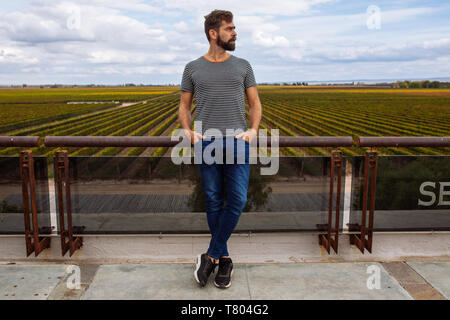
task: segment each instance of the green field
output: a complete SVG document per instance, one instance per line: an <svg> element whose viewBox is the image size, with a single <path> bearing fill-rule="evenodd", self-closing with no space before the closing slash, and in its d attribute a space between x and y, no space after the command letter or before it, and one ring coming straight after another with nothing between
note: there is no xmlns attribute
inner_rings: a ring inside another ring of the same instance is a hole
<svg viewBox="0 0 450 320"><path fill-rule="evenodd" d="M116 87L114 88L69 88L39 89L35 88L13 89L0 89L0 135L19 129L48 123L77 116L88 113L117 106L123 103L140 101L174 93L177 90L172 87Z"/></svg>
<svg viewBox="0 0 450 320"><path fill-rule="evenodd" d="M320 87L270 86L258 86L263 109L263 117L260 125L261 129L279 129L280 135L323 136L450 136L450 89L376 89ZM81 135L114 136L146 136L171 135L178 127L179 87L123 87L117 88L31 89L0 89L0 135L55 136ZM146 155L161 155L167 152L167 148L66 148L70 155ZM427 155L450 155L450 148L418 148L376 148L380 154ZM281 153L288 155L329 155L332 148L282 148ZM31 149L35 155L52 156L59 148L40 147ZM346 155L362 155L367 148L338 148ZM22 148L0 148L0 155L17 155ZM99 104L66 104L70 101L84 102L89 101L106 102ZM195 121L195 103L191 111ZM122 105L123 101L135 103Z"/></svg>
<svg viewBox="0 0 450 320"><path fill-rule="evenodd" d="M284 87L265 87L260 89L260 95L263 106L263 126L280 129L280 135L339 136L416 136L450 136L450 89L384 89L336 88L320 87L314 88ZM377 148L381 154L450 154L450 148ZM367 148L339 148L345 155L362 155ZM331 148L307 148L306 154L329 154Z"/></svg>
<svg viewBox="0 0 450 320"><path fill-rule="evenodd" d="M178 89L175 87L156 87L122 87L66 88L45 88L41 89L37 88L9 89L0 89L0 104L4 104L9 103L13 104L24 103L65 103L71 101L111 101L115 100L124 101L138 101L174 92Z"/></svg>

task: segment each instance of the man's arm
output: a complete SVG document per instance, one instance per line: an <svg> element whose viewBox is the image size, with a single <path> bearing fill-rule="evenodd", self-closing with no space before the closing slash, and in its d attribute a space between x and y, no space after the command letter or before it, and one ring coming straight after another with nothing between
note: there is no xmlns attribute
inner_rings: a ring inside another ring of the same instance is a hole
<svg viewBox="0 0 450 320"><path fill-rule="evenodd" d="M248 101L249 106L250 120L250 129L235 136L237 138L242 138L250 143L257 135L260 121L262 116L262 108L261 103L259 99L257 88L256 86L251 86L246 89L246 93Z"/></svg>
<svg viewBox="0 0 450 320"><path fill-rule="evenodd" d="M253 86L246 89L246 93L248 101L249 106L250 120L250 128L256 130L254 131L258 132L258 130L262 115L262 108L258 93L257 88L256 86Z"/></svg>
<svg viewBox="0 0 450 320"><path fill-rule="evenodd" d="M197 133L191 129L192 120L191 119L191 108L193 96L193 93L185 91L181 91L180 105L179 108L178 119L181 126L189 136L192 144L194 144L200 140L198 139L204 139L205 137L199 133Z"/></svg>
<svg viewBox="0 0 450 320"><path fill-rule="evenodd" d="M179 110L178 119L180 123L182 128L186 130L191 130L191 108L193 96L193 93L185 91L181 91L181 94Z"/></svg>

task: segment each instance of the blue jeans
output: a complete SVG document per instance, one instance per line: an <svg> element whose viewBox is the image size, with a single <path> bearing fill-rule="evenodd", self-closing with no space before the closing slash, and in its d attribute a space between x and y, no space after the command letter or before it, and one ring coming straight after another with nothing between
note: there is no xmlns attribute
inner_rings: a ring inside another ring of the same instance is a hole
<svg viewBox="0 0 450 320"><path fill-rule="evenodd" d="M249 182L250 165L249 162L249 143L241 138L229 137L223 137L222 142L223 159L222 164L218 163L206 164L203 155L201 164L196 163L199 169L205 196L206 212L208 225L212 236L207 254L216 259L222 256L229 256L227 245L227 241L231 235L237 224L243 209L247 201L247 194ZM205 147L214 141L214 136L210 141L204 140L200 140L202 154ZM234 147L232 150L226 148L227 142ZM227 152L233 163L227 163ZM214 158L215 154L215 149L210 153ZM224 199L224 190L226 190L226 199ZM240 155L238 158L238 150ZM225 207L224 200L226 201Z"/></svg>

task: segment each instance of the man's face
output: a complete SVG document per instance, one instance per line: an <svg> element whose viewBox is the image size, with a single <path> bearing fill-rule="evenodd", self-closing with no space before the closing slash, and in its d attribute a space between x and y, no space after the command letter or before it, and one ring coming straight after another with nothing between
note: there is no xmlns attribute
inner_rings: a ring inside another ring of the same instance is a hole
<svg viewBox="0 0 450 320"><path fill-rule="evenodd" d="M220 29L219 27L219 31L217 39L217 45L221 47L225 50L234 51L235 49L235 43L237 35L235 31L235 26L232 21L229 23L223 20Z"/></svg>

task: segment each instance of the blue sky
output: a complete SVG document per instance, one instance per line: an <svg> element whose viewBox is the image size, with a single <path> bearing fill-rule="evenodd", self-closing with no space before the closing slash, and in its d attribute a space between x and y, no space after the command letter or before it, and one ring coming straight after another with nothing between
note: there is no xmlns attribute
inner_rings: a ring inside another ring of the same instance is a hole
<svg viewBox="0 0 450 320"><path fill-rule="evenodd" d="M194 1L178 0L159 0L155 1L133 0L124 1L104 0L57 1L52 0L17 0L0 3L0 84L32 84L53 83L76 84L112 84L133 83L156 84L179 83L185 64L207 52L209 46L203 30L204 16L214 9L232 10L238 35L234 55L248 60L252 65L257 82L354 80L359 79L405 79L450 77L450 3L446 1L406 1L268 0L227 1L201 0Z"/></svg>

